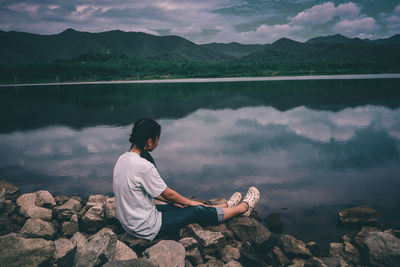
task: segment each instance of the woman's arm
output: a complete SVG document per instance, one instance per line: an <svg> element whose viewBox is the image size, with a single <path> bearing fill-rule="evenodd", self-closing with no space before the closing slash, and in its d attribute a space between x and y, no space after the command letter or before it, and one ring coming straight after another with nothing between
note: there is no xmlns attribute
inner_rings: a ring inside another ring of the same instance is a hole
<svg viewBox="0 0 400 267"><path fill-rule="evenodd" d="M164 199L171 202L183 205L184 206L191 206L204 205L204 204L198 201L187 199L189 198L184 197L175 191L168 187L159 195Z"/></svg>

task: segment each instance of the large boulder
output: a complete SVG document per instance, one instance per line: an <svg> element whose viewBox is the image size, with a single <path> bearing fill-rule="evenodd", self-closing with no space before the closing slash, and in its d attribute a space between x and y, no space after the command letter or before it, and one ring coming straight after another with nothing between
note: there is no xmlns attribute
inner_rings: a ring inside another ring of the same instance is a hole
<svg viewBox="0 0 400 267"><path fill-rule="evenodd" d="M285 254L286 255L292 258L302 258L307 259L311 257L313 257L312 256L311 252L307 249L306 245L303 241L299 240L292 236L287 234L281 236L280 240L282 249Z"/></svg>
<svg viewBox="0 0 400 267"><path fill-rule="evenodd" d="M225 238L223 234L219 232L215 232L207 230L204 230L200 225L196 223L192 223L187 226L187 231L198 241L200 245L200 249L203 254L203 256L207 254L213 254L215 253L223 247L225 246L226 242Z"/></svg>
<svg viewBox="0 0 400 267"><path fill-rule="evenodd" d="M69 237L73 236L75 233L79 231L79 228L78 217L75 213L73 216L72 214L70 221L64 222L62 223L61 227L61 231L64 236Z"/></svg>
<svg viewBox="0 0 400 267"><path fill-rule="evenodd" d="M240 258L240 252L239 248L233 246L228 244L223 248L220 250L221 258L225 263L227 263L232 260L239 260Z"/></svg>
<svg viewBox="0 0 400 267"><path fill-rule="evenodd" d="M55 249L53 257L53 262L56 266L60 267L65 266L71 266L73 265L77 247L75 242L73 242L70 240L65 238L61 238L54 241L55 247Z"/></svg>
<svg viewBox="0 0 400 267"><path fill-rule="evenodd" d="M17 198L16 203L19 209L19 213L24 216L27 213L28 209L35 205L36 199L37 199L37 195L34 193L26 193L28 194L24 194Z"/></svg>
<svg viewBox="0 0 400 267"><path fill-rule="evenodd" d="M20 189L16 186L9 183L5 180L1 180L0 183L0 188L4 189L5 191L5 199L11 200L11 201L15 202L16 200L20 195Z"/></svg>
<svg viewBox="0 0 400 267"><path fill-rule="evenodd" d="M115 203L115 197L111 198L109 198L107 199L104 207L105 217L108 223L110 223L114 224L119 222L117 215Z"/></svg>
<svg viewBox="0 0 400 267"><path fill-rule="evenodd" d="M185 251L186 259L190 261L190 263L194 265L195 266L203 263L203 259L199 250L197 240L191 237L187 237L179 240L179 243L183 245L185 249Z"/></svg>
<svg viewBox="0 0 400 267"><path fill-rule="evenodd" d="M82 225L84 230L88 233L94 233L101 229L106 225L105 222L103 204L101 204L92 207L88 209L84 216L82 218Z"/></svg>
<svg viewBox="0 0 400 267"><path fill-rule="evenodd" d="M178 267L185 267L185 249L182 244L172 240L164 240L151 247L145 250L144 255L148 258L152 260L161 267L167 267L171 266Z"/></svg>
<svg viewBox="0 0 400 267"><path fill-rule="evenodd" d="M39 219L28 219L25 223L21 230L21 233L30 237L38 237L50 240L54 239L54 238L56 234L56 230L54 226L51 222L49 222Z"/></svg>
<svg viewBox="0 0 400 267"><path fill-rule="evenodd" d="M235 217L226 223L227 227L243 242L250 242L258 247L266 244L270 237L271 233L266 227L256 220L252 218L246 217Z"/></svg>
<svg viewBox="0 0 400 267"><path fill-rule="evenodd" d="M341 243L330 243L329 257L330 256L331 257L343 258L347 263L355 265L359 265L360 263L360 254L358 250L349 242L345 241L347 242Z"/></svg>
<svg viewBox="0 0 400 267"><path fill-rule="evenodd" d="M113 259L114 261L118 261L129 260L138 258L136 253L131 249L124 243L118 240L117 239L115 254Z"/></svg>
<svg viewBox="0 0 400 267"><path fill-rule="evenodd" d="M373 266L399 266L400 260L400 239L388 233L380 232L371 232L366 235L364 242L368 252L368 257L369 263Z"/></svg>
<svg viewBox="0 0 400 267"><path fill-rule="evenodd" d="M45 208L36 206L37 205L31 205L27 210L25 214L25 218L40 219L47 221L51 221L52 217L52 210L50 209Z"/></svg>
<svg viewBox="0 0 400 267"><path fill-rule="evenodd" d="M49 241L39 238L26 238L18 235L14 233L3 236L0 237L0 261L2 266L17 266L15 267L24 266L45 266L49 265L55 250L55 246L53 241Z"/></svg>
<svg viewBox="0 0 400 267"><path fill-rule="evenodd" d="M144 250L154 245L160 241L160 239L156 239L151 241L144 239L134 237L128 233L126 232L118 238L118 239L126 244L137 253L140 255Z"/></svg>
<svg viewBox="0 0 400 267"><path fill-rule="evenodd" d="M378 214L376 210L374 209L369 205L362 205L364 206L359 206L339 211L338 214L339 223L341 226L348 227L352 228L367 225L376 225L378 222Z"/></svg>
<svg viewBox="0 0 400 267"><path fill-rule="evenodd" d="M220 223L222 224L213 225L209 225L204 227L205 230L207 230L215 232L220 232L224 235L226 240L232 240L234 239L234 235L232 231L228 229L225 223Z"/></svg>
<svg viewBox="0 0 400 267"><path fill-rule="evenodd" d="M70 218L80 210L82 206L81 207L81 202L80 202L77 200L72 198L60 206L56 206L53 210L54 214L54 216L60 220L70 220Z"/></svg>
<svg viewBox="0 0 400 267"><path fill-rule="evenodd" d="M30 193L21 195L16 201L18 208L19 213L26 218L41 219L47 221L51 221L52 217L52 210L41 206L45 205L48 207L55 203L55 202L51 195L48 191L39 191L36 193Z"/></svg>
<svg viewBox="0 0 400 267"><path fill-rule="evenodd" d="M36 192L35 193L37 197L35 205L40 207L49 208L53 208L56 204L56 202L52 195L47 191L45 190L41 190Z"/></svg>

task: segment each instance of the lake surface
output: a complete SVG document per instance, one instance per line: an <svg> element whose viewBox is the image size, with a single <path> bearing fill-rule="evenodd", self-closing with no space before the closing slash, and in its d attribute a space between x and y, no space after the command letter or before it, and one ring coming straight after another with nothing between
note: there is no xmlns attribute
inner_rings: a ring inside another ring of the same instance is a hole
<svg viewBox="0 0 400 267"><path fill-rule="evenodd" d="M214 83L104 84L20 87L0 87L0 177L20 187L23 193L46 189L54 195L78 195L85 197L91 194L112 194L112 173L117 157L129 149L128 141L133 121L144 116L155 118L163 127L159 146L153 153L159 172L169 186L188 197L207 199L218 197L228 198L235 190L245 194L249 186L255 185L261 190L261 199L256 209L262 217L278 211L284 219L284 231L306 241L318 241L323 246L340 238L344 231L336 226L336 212L340 209L362 204L372 204L378 211L382 222L397 227L400 223L400 79L339 79L335 80L261 81Z"/></svg>

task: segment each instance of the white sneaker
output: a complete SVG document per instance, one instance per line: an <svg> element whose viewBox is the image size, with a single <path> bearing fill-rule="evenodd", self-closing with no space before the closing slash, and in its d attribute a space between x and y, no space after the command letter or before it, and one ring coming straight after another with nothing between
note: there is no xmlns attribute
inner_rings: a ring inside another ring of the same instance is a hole
<svg viewBox="0 0 400 267"><path fill-rule="evenodd" d="M227 203L227 207L234 207L238 205L242 197L241 193L239 192L235 192L226 203Z"/></svg>
<svg viewBox="0 0 400 267"><path fill-rule="evenodd" d="M243 198L243 202L247 203L249 207L248 210L242 215L247 217L250 215L256 204L259 201L260 197L260 193L258 189L255 187L253 186L249 188L247 193L244 199Z"/></svg>

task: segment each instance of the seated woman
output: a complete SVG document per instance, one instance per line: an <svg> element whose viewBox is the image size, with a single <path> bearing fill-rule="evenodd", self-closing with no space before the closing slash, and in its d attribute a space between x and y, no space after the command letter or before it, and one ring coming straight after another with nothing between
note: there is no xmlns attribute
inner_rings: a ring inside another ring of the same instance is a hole
<svg viewBox="0 0 400 267"><path fill-rule="evenodd" d="M130 138L131 149L120 156L114 168L113 179L113 190L115 195L117 215L125 231L136 237L151 240L163 235L177 230L190 223L211 224L217 224L239 215L249 216L260 196L259 191L254 187L250 187L244 199L240 203L241 195L238 191L225 203L221 205L211 205L207 206L200 202L186 198L167 186L158 172L153 159L149 153L157 147L160 139L161 127L156 121L147 118L137 120L134 124ZM156 205L152 202L153 198L166 202L172 205Z"/></svg>

